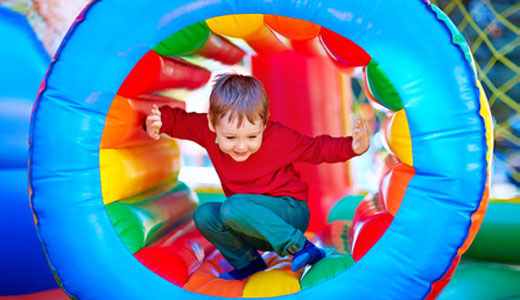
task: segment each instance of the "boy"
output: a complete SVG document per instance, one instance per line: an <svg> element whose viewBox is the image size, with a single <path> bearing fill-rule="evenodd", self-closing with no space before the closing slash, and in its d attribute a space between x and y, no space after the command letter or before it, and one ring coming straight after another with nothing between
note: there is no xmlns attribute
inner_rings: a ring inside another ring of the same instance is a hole
<svg viewBox="0 0 520 300"><path fill-rule="evenodd" d="M307 240L303 234L309 223L310 212L307 203L308 186L294 169L293 162L307 162L316 164L324 162L342 162L365 152L369 146L369 130L365 120L358 119L352 137L333 138L327 135L312 137L305 136L277 122L268 121L268 100L262 84L254 77L234 74L225 74L217 76L210 98L209 114L189 113L177 108L154 106L146 120L146 129L149 136L159 140L161 132L176 138L192 140L205 148L220 178L223 190L228 198L222 203L205 203L194 212L194 223L203 236L211 242L234 268L231 272L221 274L219 278L240 280L266 268L265 262L257 251L275 251L279 256L292 255L291 270L296 271L307 265L314 264L325 256L324 251Z"/></svg>

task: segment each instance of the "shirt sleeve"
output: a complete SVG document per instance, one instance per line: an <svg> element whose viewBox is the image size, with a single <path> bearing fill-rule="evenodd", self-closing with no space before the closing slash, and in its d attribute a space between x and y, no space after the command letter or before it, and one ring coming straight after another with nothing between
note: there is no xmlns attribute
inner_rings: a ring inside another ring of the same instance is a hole
<svg viewBox="0 0 520 300"><path fill-rule="evenodd" d="M206 139L206 135L209 134L209 129L206 114L196 113L188 113L184 110L180 108L172 108L166 105L159 108L161 115L162 127L161 125L160 133L165 133L171 137L176 138L190 140L202 145Z"/></svg>
<svg viewBox="0 0 520 300"><path fill-rule="evenodd" d="M287 157L290 163L295 162L305 162L314 164L344 162L358 155L352 149L352 136L342 137L333 137L329 135L321 135L314 137L307 136L283 125L279 124L280 128L280 135L284 145L289 145Z"/></svg>

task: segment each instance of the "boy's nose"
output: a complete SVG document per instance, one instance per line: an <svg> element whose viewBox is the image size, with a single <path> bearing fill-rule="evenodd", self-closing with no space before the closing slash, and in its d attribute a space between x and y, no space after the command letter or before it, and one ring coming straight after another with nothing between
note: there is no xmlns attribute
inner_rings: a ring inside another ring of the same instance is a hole
<svg viewBox="0 0 520 300"><path fill-rule="evenodd" d="M243 142L238 142L235 148L238 150L245 150L247 149L247 145Z"/></svg>

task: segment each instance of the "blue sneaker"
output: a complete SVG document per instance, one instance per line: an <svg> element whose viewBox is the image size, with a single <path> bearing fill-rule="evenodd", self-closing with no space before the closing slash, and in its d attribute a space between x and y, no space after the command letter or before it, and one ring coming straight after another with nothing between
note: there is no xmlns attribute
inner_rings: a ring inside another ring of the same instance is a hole
<svg viewBox="0 0 520 300"><path fill-rule="evenodd" d="M324 250L316 246L307 240L305 243L304 248L295 254L293 257L291 265L291 270L295 272L299 270L307 265L311 265L315 263L324 258L326 254Z"/></svg>
<svg viewBox="0 0 520 300"><path fill-rule="evenodd" d="M267 269L267 265L259 253L257 256L248 266L238 269L234 269L229 272L220 274L218 278L229 280L241 280L252 275L257 272Z"/></svg>

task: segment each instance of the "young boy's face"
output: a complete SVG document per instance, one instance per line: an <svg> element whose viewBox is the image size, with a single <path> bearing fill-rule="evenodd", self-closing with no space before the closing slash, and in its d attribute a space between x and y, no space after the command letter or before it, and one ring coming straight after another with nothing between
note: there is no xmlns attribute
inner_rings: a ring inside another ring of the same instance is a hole
<svg viewBox="0 0 520 300"><path fill-rule="evenodd" d="M244 119L240 127L237 128L238 118L234 118L230 122L228 113L219 120L217 121L214 127L208 116L209 128L216 133L218 141L218 145L221 151L227 154L237 162L242 162L248 159L250 155L258 151L261 145L265 125L261 119L257 118L254 123L250 123L247 118Z"/></svg>

